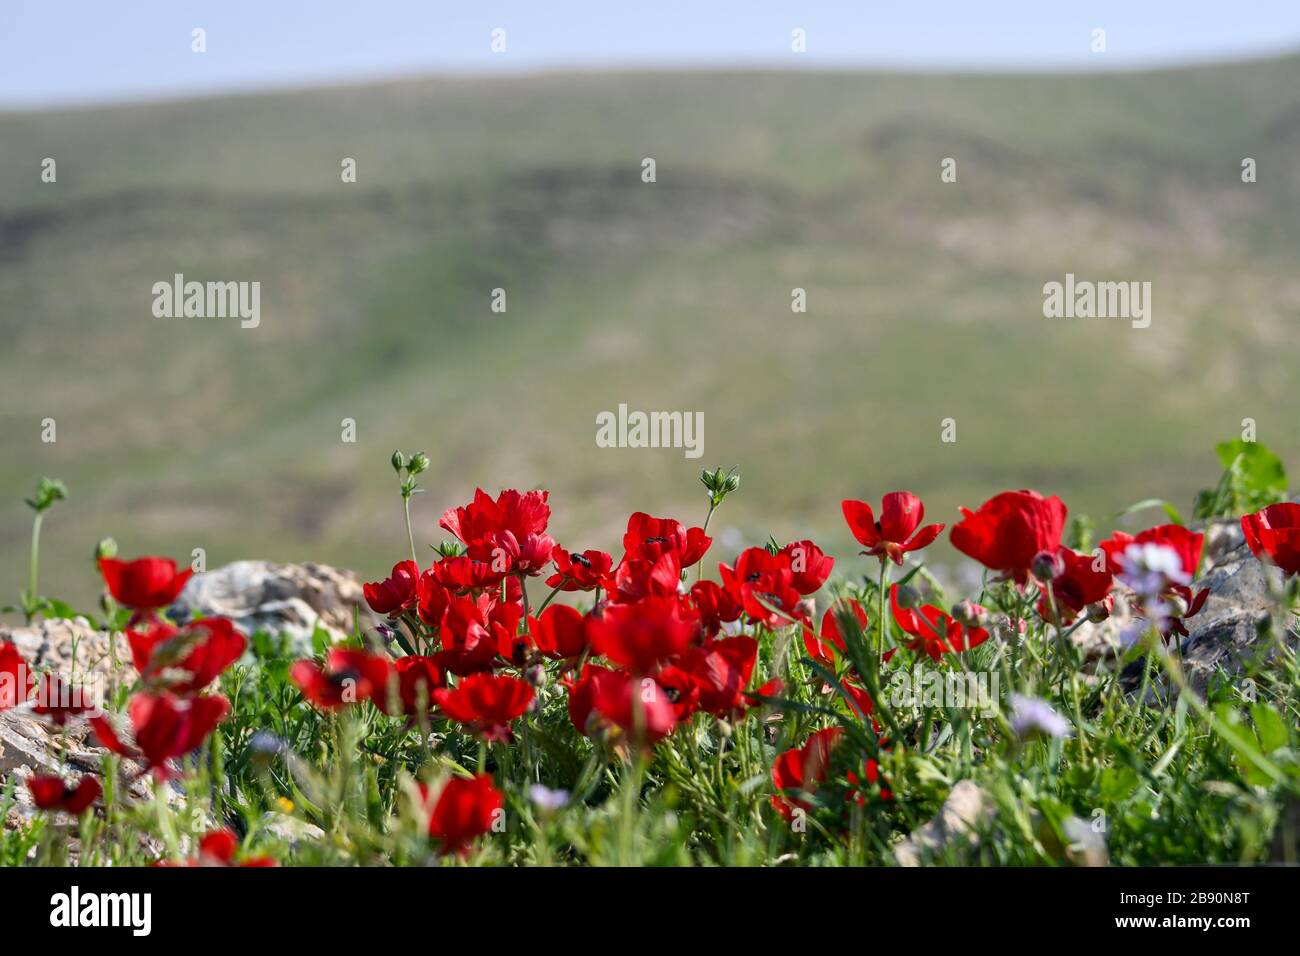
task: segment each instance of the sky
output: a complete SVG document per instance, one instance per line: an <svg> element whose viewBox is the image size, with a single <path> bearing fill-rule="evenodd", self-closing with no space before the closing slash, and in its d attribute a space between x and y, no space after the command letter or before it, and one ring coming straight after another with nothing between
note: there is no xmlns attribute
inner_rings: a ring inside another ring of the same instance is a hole
<svg viewBox="0 0 1300 956"><path fill-rule="evenodd" d="M921 70L1067 70L1122 69L1251 57L1300 49L1300 0L801 0L315 0L0 0L0 106L12 108L180 97L237 91L318 85L423 73L493 73L565 69L754 67L819 69L874 68ZM806 30L806 53L791 52L793 29ZM206 30L206 53L192 52L192 30ZM1104 54L1090 50L1096 28L1106 30ZM505 52L492 52L492 31L505 30Z"/></svg>

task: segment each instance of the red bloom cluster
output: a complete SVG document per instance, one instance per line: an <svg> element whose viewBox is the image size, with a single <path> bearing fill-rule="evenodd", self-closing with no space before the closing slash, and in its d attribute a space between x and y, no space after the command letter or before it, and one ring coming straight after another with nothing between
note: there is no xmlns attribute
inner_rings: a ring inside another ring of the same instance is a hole
<svg viewBox="0 0 1300 956"><path fill-rule="evenodd" d="M927 655L937 662L946 653L960 653L979 645L989 638L988 631L981 627L972 627L955 619L938 608L931 605L925 605L915 609L904 608L899 605L898 586L891 588L891 608L894 619L899 626L911 639L906 645L909 650Z"/></svg>
<svg viewBox="0 0 1300 956"><path fill-rule="evenodd" d="M463 856L468 854L470 845L474 839L491 831L504 805L504 797L493 785L490 775L481 774L468 778L451 778L440 790L433 805L429 807L430 791L423 783L418 785L421 802L427 814L427 830L430 837L440 842L442 851Z"/></svg>

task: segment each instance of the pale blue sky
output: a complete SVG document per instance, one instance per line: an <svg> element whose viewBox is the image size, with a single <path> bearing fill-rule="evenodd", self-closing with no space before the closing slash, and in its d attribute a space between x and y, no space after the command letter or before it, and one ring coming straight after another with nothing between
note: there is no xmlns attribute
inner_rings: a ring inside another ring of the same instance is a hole
<svg viewBox="0 0 1300 956"><path fill-rule="evenodd" d="M422 72L499 72L569 68L755 66L786 68L881 67L915 69L1106 69L1254 56L1300 48L1300 0L800 0L404 0L0 0L0 105L15 106L163 97L343 81ZM794 26L807 30L808 54L792 55L789 37ZM192 28L206 28L208 52L199 56L190 51ZM506 29L507 53L494 56L489 47L493 27ZM1089 52L1092 28L1107 30L1107 54Z"/></svg>

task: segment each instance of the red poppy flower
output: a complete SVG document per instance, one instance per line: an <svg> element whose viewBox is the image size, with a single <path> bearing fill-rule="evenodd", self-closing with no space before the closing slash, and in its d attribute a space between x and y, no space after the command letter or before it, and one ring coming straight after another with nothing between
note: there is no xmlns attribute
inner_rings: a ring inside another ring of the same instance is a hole
<svg viewBox="0 0 1300 956"><path fill-rule="evenodd" d="M305 698L318 709L332 711L351 704L373 699L380 703L384 701L390 677L390 665L386 658L363 650L340 648L333 648L328 651L324 668L311 660L302 660L295 663L289 671L290 678L299 688Z"/></svg>
<svg viewBox="0 0 1300 956"><path fill-rule="evenodd" d="M237 867L262 868L277 867L277 863L272 857L250 857L237 862L235 858L238 845L238 837L233 831L224 828L204 834L199 840L197 856L178 863L169 861L159 861L155 865L161 867Z"/></svg>
<svg viewBox="0 0 1300 956"><path fill-rule="evenodd" d="M176 599L193 573L190 568L178 573L174 560L158 557L142 557L129 562L113 558L100 558L99 566L107 587L115 600L124 606L137 610L150 610L170 606Z"/></svg>
<svg viewBox="0 0 1300 956"><path fill-rule="evenodd" d="M1067 626L1089 605L1104 601L1112 588L1113 576L1106 560L1063 547L1057 552L1062 562L1062 572L1050 582L1050 591L1055 602L1060 626ZM1039 614L1045 620L1052 620L1051 604L1045 592L1040 598L1038 605ZM1102 566L1101 570L1095 569L1094 562L1099 562Z"/></svg>
<svg viewBox="0 0 1300 956"><path fill-rule="evenodd" d="M562 683L568 693L567 707L570 719L574 727L580 734L587 735L589 722L593 706L595 675L599 673L610 673L609 669L598 665L584 664L580 675L577 679L567 678Z"/></svg>
<svg viewBox="0 0 1300 956"><path fill-rule="evenodd" d="M794 574L789 556L785 554L773 554L763 548L750 548L739 554L734 568L720 563L719 568L722 584L740 603L751 620L773 628L784 627L800 616L797 611L800 595L793 585Z"/></svg>
<svg viewBox="0 0 1300 956"><path fill-rule="evenodd" d="M659 670L654 679L656 684L661 688L671 704L675 721L681 723L689 720L699 707L701 689L700 683L695 674L682 666L670 665ZM685 664L685 656L681 659Z"/></svg>
<svg viewBox="0 0 1300 956"><path fill-rule="evenodd" d="M639 511L630 516L623 543L626 556L653 562L667 552L676 554L680 568L689 568L701 560L713 541L700 527L688 528L672 518L655 518Z"/></svg>
<svg viewBox="0 0 1300 956"><path fill-rule="evenodd" d="M989 568L1002 573L1022 586L1028 579L1033 558L1041 551L1055 552L1060 546L1067 510L1062 501L1055 496L1045 497L1034 491L1005 491L988 500L975 512L962 508L963 520L953 527L949 538L955 548Z"/></svg>
<svg viewBox="0 0 1300 956"><path fill-rule="evenodd" d="M595 652L639 675L651 674L683 652L699 630L699 619L692 610L684 609L676 597L649 597L632 604L615 604L606 606L587 619L588 637Z"/></svg>
<svg viewBox="0 0 1300 956"><path fill-rule="evenodd" d="M414 717L422 712L428 713L434 706L433 691L445 686L445 678L433 657L421 655L409 655L397 659L392 665L397 679L396 685L397 701L382 700L385 695L376 695L373 702L383 711L392 715L399 713Z"/></svg>
<svg viewBox="0 0 1300 956"><path fill-rule="evenodd" d="M427 829L430 837L440 841L442 853L464 856L468 854L471 841L491 831L504 806L504 796L492 785L492 778L485 773L468 778L453 777L443 786L429 815ZM423 784L418 784L421 801L427 807L430 796L428 788Z"/></svg>
<svg viewBox="0 0 1300 956"><path fill-rule="evenodd" d="M1253 514L1242 516L1241 524L1246 541L1252 552L1260 561L1280 567L1286 576L1300 573L1300 503L1284 502L1268 506Z"/></svg>
<svg viewBox="0 0 1300 956"><path fill-rule="evenodd" d="M676 714L670 693L651 677L638 677L619 671L597 671L591 674L591 711L620 730L627 739L644 744L653 744L672 732L676 723Z"/></svg>
<svg viewBox="0 0 1300 956"><path fill-rule="evenodd" d="M97 712L99 708L99 702L92 693L81 686L70 683L57 673L51 672L44 674L33 694L32 713L49 720L59 727L64 726L71 718Z"/></svg>
<svg viewBox="0 0 1300 956"><path fill-rule="evenodd" d="M743 694L750 681L757 657L758 646L754 638L739 636L712 642L707 648L692 648L682 656L681 665L693 675L699 687L699 709L719 717L727 717L744 707Z"/></svg>
<svg viewBox="0 0 1300 956"><path fill-rule="evenodd" d="M576 658L584 652L588 646L585 621L581 613L571 607L563 605L550 605L539 616L528 618L528 630L533 643L543 655L556 659Z"/></svg>
<svg viewBox="0 0 1300 956"><path fill-rule="evenodd" d="M465 678L453 689L440 688L433 692L434 700L444 715L483 734L488 741L508 742L512 738L509 724L526 712L534 697L533 687L521 680L507 675L475 674Z"/></svg>
<svg viewBox="0 0 1300 956"><path fill-rule="evenodd" d="M111 752L133 759L143 760L159 779L166 779L173 774L167 762L198 748L230 711L229 701L223 695L203 696L186 699L164 692L147 692L134 695L128 705L128 716L134 732L135 747L128 746L105 716L90 717L90 723L102 745Z"/></svg>
<svg viewBox="0 0 1300 956"><path fill-rule="evenodd" d="M450 596L443 620L441 635L444 650L435 656L439 666L458 677L492 670L498 655L508 660L515 656L518 625L523 610L515 602L502 602L491 592L484 592L476 598Z"/></svg>
<svg viewBox="0 0 1300 956"><path fill-rule="evenodd" d="M843 599L827 609L822 618L819 635L814 635L810 627L805 625L803 629L803 638L806 649L810 657L830 667L834 667L836 660L835 651L842 655L846 653L846 646L839 626L838 617L846 605L864 632L870 623L866 610L856 599Z"/></svg>
<svg viewBox="0 0 1300 956"><path fill-rule="evenodd" d="M828 556L813 542L808 539L789 543L779 552L789 560L792 573L792 585L800 595L809 595L819 590L830 575L834 565L834 559Z"/></svg>
<svg viewBox="0 0 1300 956"><path fill-rule="evenodd" d="M192 622L179 629L160 621L154 621L147 630L127 629L127 637L134 665L146 685L184 695L191 694L205 687L242 656L248 641L226 618L203 618Z"/></svg>
<svg viewBox="0 0 1300 956"><path fill-rule="evenodd" d="M870 506L864 502L848 499L842 501L842 512L855 539L866 547L864 554L892 560L896 565L901 565L905 553L921 549L933 542L944 528L945 524L932 524L920 528L924 515L924 506L920 498L909 492L893 492L883 496L880 520L876 519Z"/></svg>
<svg viewBox="0 0 1300 956"><path fill-rule="evenodd" d="M417 599L417 587L421 575L418 564L412 560L405 560L394 565L390 576L383 581L363 584L363 594L368 605L378 614L389 616L396 616L415 606Z"/></svg>
<svg viewBox="0 0 1300 956"><path fill-rule="evenodd" d="M449 591L460 593L477 590L498 585L508 572L505 570L495 571L490 563L475 560L465 555L455 557L445 558L434 564L431 570L435 580Z"/></svg>
<svg viewBox="0 0 1300 956"><path fill-rule="evenodd" d="M811 794L827 777L831 754L843 732L842 727L834 726L814 733L802 747L789 750L779 755L773 764L771 774L776 791L798 791ZM807 813L813 806L805 800L779 792L772 797L772 806L786 820L791 820L797 807Z"/></svg>
<svg viewBox="0 0 1300 956"><path fill-rule="evenodd" d="M937 662L944 653L956 653L971 649L989 638L987 629L964 625L936 607L928 605L913 609L902 608L898 601L898 585L891 587L891 606L894 619L906 634L914 638L905 646L916 653L925 653Z"/></svg>
<svg viewBox="0 0 1300 956"><path fill-rule="evenodd" d="M631 603L650 596L676 596L680 582L681 566L676 552L666 552L655 560L625 557L611 576L606 577L604 585L612 602Z"/></svg>
<svg viewBox="0 0 1300 956"><path fill-rule="evenodd" d="M438 580L435 570L431 568L423 572L417 580L416 591L416 609L419 619L429 627L440 627L450 595L448 591Z"/></svg>
<svg viewBox="0 0 1300 956"><path fill-rule="evenodd" d="M550 516L547 491L531 491L523 493L510 489L502 491L495 501L480 489L476 489L474 500L469 505L446 510L440 524L464 543L471 559L489 563L493 570L534 574L540 572L549 559L555 542L544 533Z"/></svg>
<svg viewBox="0 0 1300 956"><path fill-rule="evenodd" d="M717 635L724 623L730 623L738 620L744 610L737 598L717 583L709 580L701 580L690 588L690 602L700 616L702 626L708 635Z"/></svg>
<svg viewBox="0 0 1300 956"><path fill-rule="evenodd" d="M26 701L30 696L35 680L26 662L13 643L6 641L0 641L0 710L9 709Z"/></svg>
<svg viewBox="0 0 1300 956"><path fill-rule="evenodd" d="M550 557L557 571L545 581L546 586L568 592L589 591L599 587L612 568L612 558L610 554L593 549L581 552L569 552L556 545Z"/></svg>
<svg viewBox="0 0 1300 956"><path fill-rule="evenodd" d="M1118 531L1099 545L1106 555L1111 571L1116 574L1125 573L1124 556L1130 545L1157 545L1173 551L1178 557L1185 578L1189 583L1195 576L1199 565L1203 547L1204 535L1175 524L1168 524L1145 530L1134 536ZM1185 619L1199 613L1208 598L1209 588L1204 588L1195 593L1187 584L1170 582L1166 590L1169 595L1175 596L1187 607L1183 613L1169 617L1160 627L1166 639L1172 635L1187 636L1188 632L1184 623Z"/></svg>
<svg viewBox="0 0 1300 956"><path fill-rule="evenodd" d="M74 816L79 816L93 804L102 794L101 784L93 777L85 776L74 786L67 783L59 775L47 775L28 776L26 783L36 807L43 810L60 810Z"/></svg>

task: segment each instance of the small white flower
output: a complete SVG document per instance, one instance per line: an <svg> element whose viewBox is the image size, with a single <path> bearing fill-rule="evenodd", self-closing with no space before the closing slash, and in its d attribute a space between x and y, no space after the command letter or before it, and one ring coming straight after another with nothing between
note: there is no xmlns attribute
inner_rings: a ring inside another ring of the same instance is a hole
<svg viewBox="0 0 1300 956"><path fill-rule="evenodd" d="M1070 724L1043 699L1016 694L1011 694L1010 699L1012 707L1011 726L1015 733L1022 739L1040 735L1058 738L1069 737Z"/></svg>

